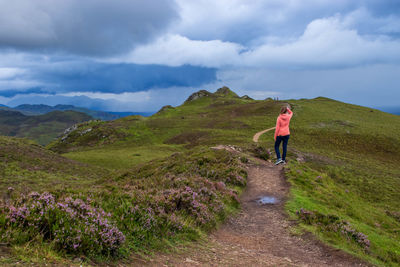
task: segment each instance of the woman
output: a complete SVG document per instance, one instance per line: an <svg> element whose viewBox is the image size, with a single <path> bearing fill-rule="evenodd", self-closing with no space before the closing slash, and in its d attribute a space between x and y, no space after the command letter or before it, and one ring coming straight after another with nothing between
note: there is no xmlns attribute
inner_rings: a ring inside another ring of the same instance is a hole
<svg viewBox="0 0 400 267"><path fill-rule="evenodd" d="M277 158L275 165L277 165L281 163L285 163L287 148L287 144L290 136L289 125L293 112L291 111L289 106L283 106L282 108L281 106L280 114L277 119L275 134L274 139L275 137L275 150ZM283 140L283 150L282 159L281 157L279 149L280 144Z"/></svg>

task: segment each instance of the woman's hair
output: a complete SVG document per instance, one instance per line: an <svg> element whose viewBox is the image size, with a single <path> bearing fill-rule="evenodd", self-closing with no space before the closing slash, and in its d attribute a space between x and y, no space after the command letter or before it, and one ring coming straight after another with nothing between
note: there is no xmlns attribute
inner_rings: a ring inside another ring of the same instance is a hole
<svg viewBox="0 0 400 267"><path fill-rule="evenodd" d="M287 109L287 107L286 106L282 106L280 112L280 114L282 114L286 113Z"/></svg>

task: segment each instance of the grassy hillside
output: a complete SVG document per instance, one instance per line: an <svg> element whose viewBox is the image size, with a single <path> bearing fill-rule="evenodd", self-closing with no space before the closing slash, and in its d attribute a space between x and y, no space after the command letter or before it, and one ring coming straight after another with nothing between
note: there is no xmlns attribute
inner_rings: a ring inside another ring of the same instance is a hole
<svg viewBox="0 0 400 267"><path fill-rule="evenodd" d="M63 208L68 204L82 218L96 229L103 231L92 217L86 218L86 214L96 214L114 228L109 229L112 242L107 239L100 246L93 240L103 240L94 234L86 233L83 221L76 221L77 226L70 232L48 231L36 237L28 233L37 233L28 226L36 221L17 221L26 223L24 232L20 232L21 224L12 224L9 204L1 206L0 227L2 242L10 243L15 259L40 262L44 259L59 263L79 255L86 255L92 260L113 259L135 252L147 252L180 242L197 238L217 224L237 208L237 197L245 183L246 173L242 163L245 155L255 150L251 140L254 133L274 126L280 108L285 102L269 100L260 101L238 96L227 88L221 88L214 94L204 91L195 93L179 107L167 106L151 117L132 116L108 122L85 122L48 146L51 150L61 153L70 160L21 140L4 138L3 152L4 185L1 189L5 199L15 206L16 211L23 211L26 203L52 198L46 195L28 197L22 200L20 194L33 190L49 192L61 204L46 214L62 219L62 225L75 221ZM312 100L289 100L295 114L292 120L289 147L288 164L284 169L291 186L291 197L286 206L289 216L299 221L299 226L292 229L295 234L310 231L323 241L380 266L398 266L400 261L400 210L400 117L369 108L352 105L320 97ZM241 158L224 151L213 151L210 145L227 144L239 146L245 151ZM273 132L268 132L260 138L261 148L273 148ZM33 219L44 220L38 212ZM74 203L82 205L83 209L77 209ZM84 237L78 234L78 230L85 233ZM13 192L8 191L9 186L15 188Z"/></svg>
<svg viewBox="0 0 400 267"><path fill-rule="evenodd" d="M90 120L93 118L83 113L72 111L54 111L43 115L33 116L28 116L16 111L4 110L0 110L0 134L9 136L24 137L32 139L43 145L47 144L63 133L65 129L77 123Z"/></svg>
<svg viewBox="0 0 400 267"><path fill-rule="evenodd" d="M287 213L303 222L298 230L311 231L324 241L378 265L387 266L397 266L400 261L400 223L399 219L400 193L400 117L373 109L344 103L320 97L309 100L289 100L295 114L292 120L287 176L292 185L292 198L287 204ZM251 137L255 132L274 126L279 109L284 102L271 100L259 101L240 98L225 88L214 94L201 93L188 99L194 99L176 107L166 106L158 113L148 118L138 117L129 117L110 122L105 122L83 125L63 140L52 143L49 147L53 150L64 153L68 157L84 162L101 165L107 162L106 166L110 168L125 168L141 162L171 154L175 151L184 151L203 146L207 147L217 144L232 144L251 149ZM273 149L273 133L269 132L260 138L262 147ZM341 234L338 229L348 223L349 229L354 230L354 236ZM367 248L357 237L358 233L367 235L370 243ZM311 213L312 220L305 219L300 210ZM324 226L317 220L330 221L324 218L332 218L331 222Z"/></svg>
<svg viewBox="0 0 400 267"><path fill-rule="evenodd" d="M108 174L106 170L68 159L50 151L30 140L17 138L0 136L0 193L4 198L7 194L7 189L12 186L14 194L27 193L33 191L60 190L78 188L91 184Z"/></svg>
<svg viewBox="0 0 400 267"><path fill-rule="evenodd" d="M239 157L228 152L200 148L175 154L162 160L154 161L121 170L114 171L70 160L24 139L0 137L0 248L0 265L23 263L69 265L84 262L89 264L128 259L131 253L148 253L152 251L199 238L238 208L238 195L246 181L247 174Z"/></svg>

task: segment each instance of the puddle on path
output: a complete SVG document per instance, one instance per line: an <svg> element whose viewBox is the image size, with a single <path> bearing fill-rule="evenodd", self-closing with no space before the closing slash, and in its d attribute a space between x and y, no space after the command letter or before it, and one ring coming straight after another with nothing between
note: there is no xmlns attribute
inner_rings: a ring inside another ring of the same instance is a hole
<svg viewBox="0 0 400 267"><path fill-rule="evenodd" d="M263 196L256 199L256 203L260 205L272 204L276 204L278 201L275 197L267 196Z"/></svg>

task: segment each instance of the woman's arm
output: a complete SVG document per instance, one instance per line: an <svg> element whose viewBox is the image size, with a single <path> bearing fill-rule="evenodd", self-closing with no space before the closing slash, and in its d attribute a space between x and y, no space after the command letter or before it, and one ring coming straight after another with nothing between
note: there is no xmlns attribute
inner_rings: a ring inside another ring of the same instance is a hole
<svg viewBox="0 0 400 267"><path fill-rule="evenodd" d="M287 107L287 112L291 118L293 116L293 112L291 111L289 107Z"/></svg>

